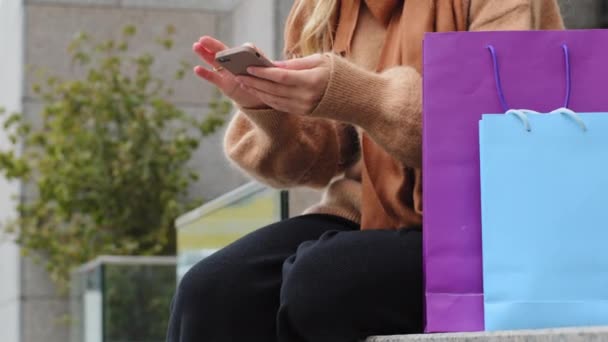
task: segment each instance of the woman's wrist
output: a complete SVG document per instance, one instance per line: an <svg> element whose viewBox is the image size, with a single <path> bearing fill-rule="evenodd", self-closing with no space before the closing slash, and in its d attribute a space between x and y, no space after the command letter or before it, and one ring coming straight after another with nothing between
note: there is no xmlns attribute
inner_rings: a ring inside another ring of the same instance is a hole
<svg viewBox="0 0 608 342"><path fill-rule="evenodd" d="M376 84L367 77L370 73L356 66L348 61L344 58L334 54L327 53L329 68L329 79L323 96L316 107L309 115L315 117L323 117L353 124L358 124L357 118L362 115L361 111L365 109L366 102L371 100L367 94L375 88Z"/></svg>

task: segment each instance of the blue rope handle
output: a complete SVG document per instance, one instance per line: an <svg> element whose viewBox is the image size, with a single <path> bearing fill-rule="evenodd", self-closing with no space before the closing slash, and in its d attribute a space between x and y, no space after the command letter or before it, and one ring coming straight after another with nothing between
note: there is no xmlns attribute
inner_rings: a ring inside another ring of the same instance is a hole
<svg viewBox="0 0 608 342"><path fill-rule="evenodd" d="M499 68L498 59L495 47L492 45L486 45L491 55L492 60L493 64L494 76L496 87L500 103L505 113L511 109L508 105L505 98L504 91L502 85ZM571 92L571 67L568 47L565 43L561 46L564 54L566 87L566 91L563 108L568 108L570 100Z"/></svg>
<svg viewBox="0 0 608 342"><path fill-rule="evenodd" d="M497 91L501 105L505 113L509 111L509 107L506 102L503 89L499 70L497 54L493 45L488 45L487 47L489 50L492 58L494 73L494 77Z"/></svg>

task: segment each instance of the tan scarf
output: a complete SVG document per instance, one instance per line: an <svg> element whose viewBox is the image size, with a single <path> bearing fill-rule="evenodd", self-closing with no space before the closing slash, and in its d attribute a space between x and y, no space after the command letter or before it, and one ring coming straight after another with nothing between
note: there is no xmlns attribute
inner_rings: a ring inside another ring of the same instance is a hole
<svg viewBox="0 0 608 342"><path fill-rule="evenodd" d="M338 23L334 40L333 51L345 55L349 55L350 47L359 16L360 7L364 1L374 16L388 27L379 65L375 69L379 72L390 67L402 65L414 67L421 73L422 59L422 41L425 32L436 32L459 31L467 29L466 0L341 0L339 6ZM373 141L365 132L362 137L362 153L363 163L362 182L361 225L362 229L400 228L422 225L422 204L421 171L403 166ZM286 29L287 47L288 51L298 39L302 26L298 27L298 18L294 19ZM306 19L300 18L300 23Z"/></svg>

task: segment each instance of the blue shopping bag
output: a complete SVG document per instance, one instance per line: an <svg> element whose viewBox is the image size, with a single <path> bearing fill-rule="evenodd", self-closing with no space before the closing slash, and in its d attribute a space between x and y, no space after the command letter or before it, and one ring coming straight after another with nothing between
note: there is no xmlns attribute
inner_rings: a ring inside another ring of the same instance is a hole
<svg viewBox="0 0 608 342"><path fill-rule="evenodd" d="M483 115L479 125L482 213L482 233L485 329L490 331L571 326L608 325L608 113L576 114L563 109L549 114L540 114L521 111L509 111L505 114Z"/></svg>
<svg viewBox="0 0 608 342"><path fill-rule="evenodd" d="M608 113L576 113L566 108L543 114L527 110L509 110L503 93L495 50L489 46L493 60L497 91L505 114L483 114L479 125L483 268L485 329L489 331L574 326L608 325ZM566 75L566 97L563 106L567 108L570 95L570 69L567 46L563 46Z"/></svg>

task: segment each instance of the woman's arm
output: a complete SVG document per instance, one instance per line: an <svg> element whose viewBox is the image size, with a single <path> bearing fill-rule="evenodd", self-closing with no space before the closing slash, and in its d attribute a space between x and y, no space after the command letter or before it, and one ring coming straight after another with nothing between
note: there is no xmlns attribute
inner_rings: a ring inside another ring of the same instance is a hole
<svg viewBox="0 0 608 342"><path fill-rule="evenodd" d="M422 83L420 75L414 68L405 66L391 68L379 73L368 71L338 56L332 55L330 59L331 70L330 77L324 96L310 115L314 117L323 117L351 123L364 129L372 139L403 164L412 167L421 167L422 97Z"/></svg>
<svg viewBox="0 0 608 342"><path fill-rule="evenodd" d="M203 37L192 46L194 50L209 66L217 68L213 70L199 65L194 69L197 75L215 85L240 106L250 108L240 110L231 122L225 137L225 150L227 155L246 172L265 183L277 187L288 187L300 185L319 187L325 186L335 176L343 171L358 155L358 137L352 126L321 118L307 118L271 109L256 97L241 89L234 76L224 70L220 71L215 60L215 54L227 48L224 44L210 37Z"/></svg>
<svg viewBox="0 0 608 342"><path fill-rule="evenodd" d="M371 72L333 54L310 56L284 62L280 68L253 68L250 72L262 78L240 77L236 79L245 85L245 89L259 98L269 106L304 117L330 119L355 125L364 129L374 140L405 165L416 167L421 166L421 77L413 67L395 67L380 73Z"/></svg>
<svg viewBox="0 0 608 342"><path fill-rule="evenodd" d="M229 125L224 142L226 155L245 172L271 186L281 188L299 186L323 187L329 183L331 179L340 173L353 162L358 153L358 138L356 132L352 126L334 121L320 118L309 118L277 111L273 109L243 109L238 112Z"/></svg>
<svg viewBox="0 0 608 342"><path fill-rule="evenodd" d="M311 118L278 109L241 109L230 123L224 142L226 154L232 161L249 174L272 186L279 187L305 186L322 187L328 184L332 178L342 172L359 157L359 141L357 131L350 125L322 118ZM298 37L293 34L305 24L306 16L296 11L300 4L300 0L296 0L286 23L285 46L292 46ZM277 101L285 101L284 97Z"/></svg>
<svg viewBox="0 0 608 342"><path fill-rule="evenodd" d="M381 146L404 165L412 167L421 167L422 97L422 80L420 74L412 67L403 66L391 68L381 73L370 72L338 56L326 54L327 59L315 56L287 62L283 67L290 70L255 70L259 75L271 82L262 82L249 78L240 79L265 103L311 117L327 118L353 124L362 128ZM497 30L564 29L556 0L471 0L469 15L469 29L473 31ZM273 103L278 95L292 100L281 103ZM321 92L322 96L315 97L311 91ZM324 79L321 75L324 71L330 75Z"/></svg>

